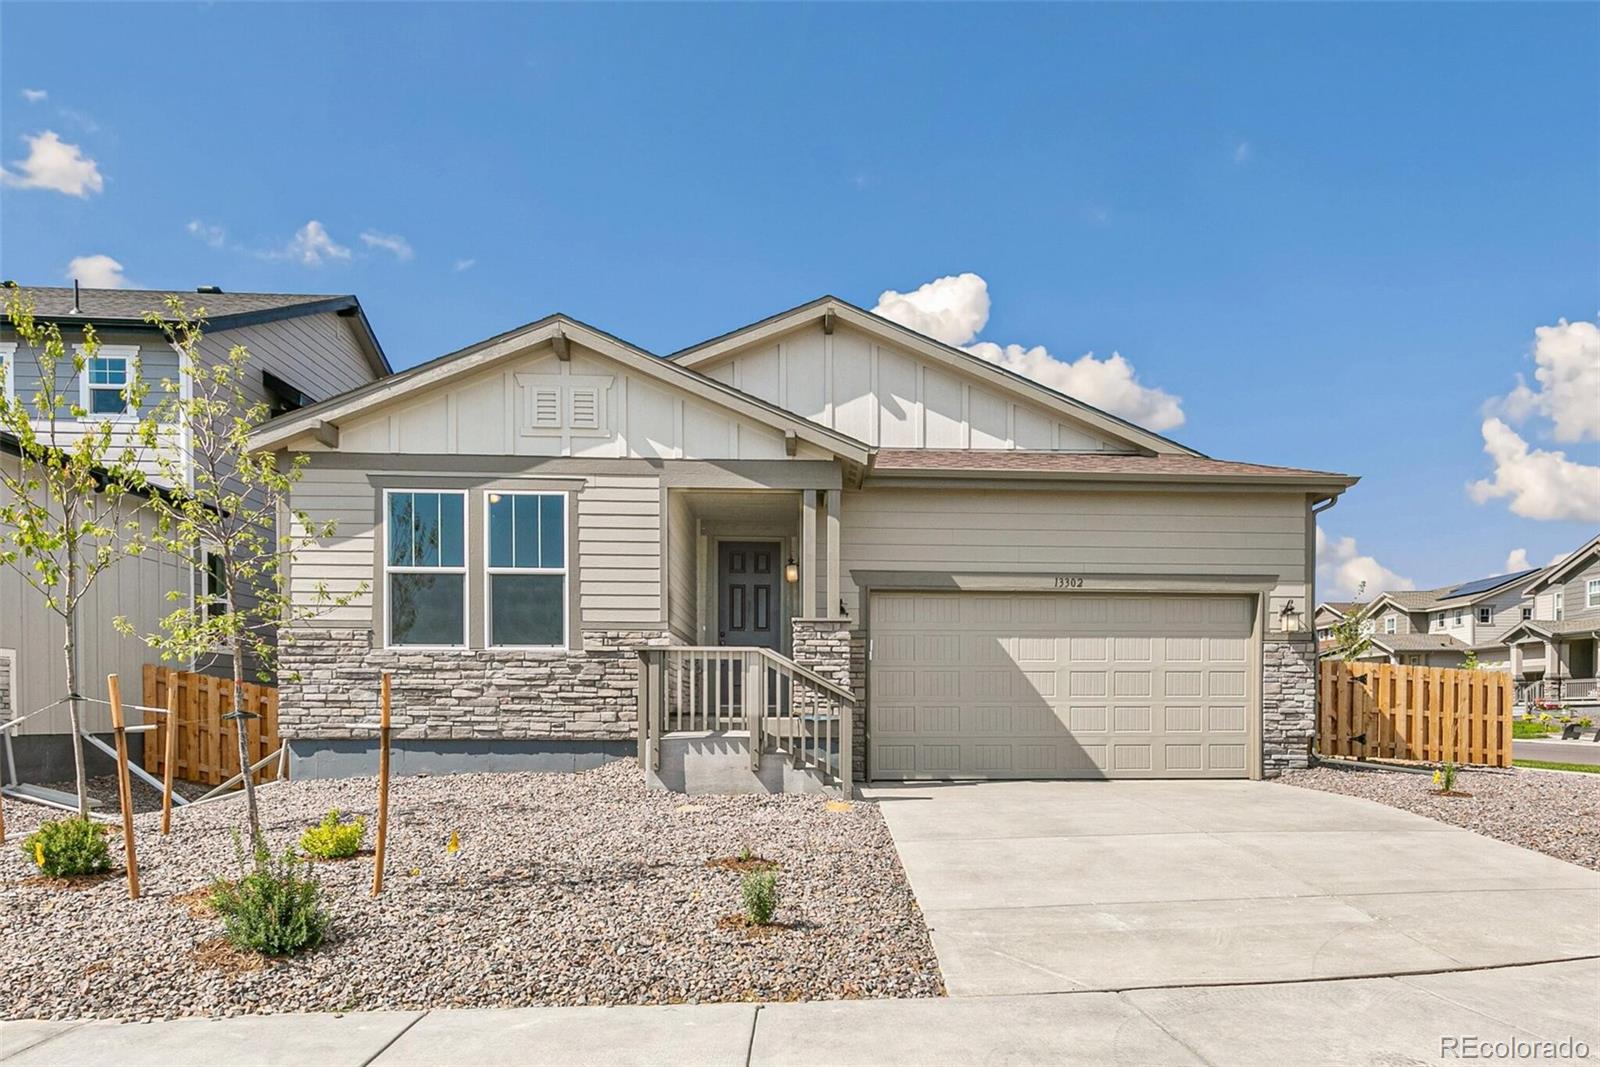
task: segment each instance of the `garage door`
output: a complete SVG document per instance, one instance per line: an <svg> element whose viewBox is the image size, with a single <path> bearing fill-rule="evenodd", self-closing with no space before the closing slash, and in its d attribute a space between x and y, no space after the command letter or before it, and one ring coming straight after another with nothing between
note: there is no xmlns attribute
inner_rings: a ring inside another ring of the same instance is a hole
<svg viewBox="0 0 1600 1067"><path fill-rule="evenodd" d="M870 773L876 779L1048 777L1079 778L1239 777L1247 775L1247 655L1253 603L1249 598L897 593L874 595L871 604L871 667L868 721Z"/></svg>

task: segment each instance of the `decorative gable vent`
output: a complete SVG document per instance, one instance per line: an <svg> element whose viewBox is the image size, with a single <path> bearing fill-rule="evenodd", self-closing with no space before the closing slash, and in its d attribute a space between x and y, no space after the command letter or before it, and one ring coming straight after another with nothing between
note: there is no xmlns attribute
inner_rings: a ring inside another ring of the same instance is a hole
<svg viewBox="0 0 1600 1067"><path fill-rule="evenodd" d="M560 429L561 423L560 390L558 386L543 387L537 386L529 389L529 414L531 427L537 429Z"/></svg>
<svg viewBox="0 0 1600 1067"><path fill-rule="evenodd" d="M570 427L574 429L597 430L600 425L600 414L599 389L592 387L573 387L570 392Z"/></svg>

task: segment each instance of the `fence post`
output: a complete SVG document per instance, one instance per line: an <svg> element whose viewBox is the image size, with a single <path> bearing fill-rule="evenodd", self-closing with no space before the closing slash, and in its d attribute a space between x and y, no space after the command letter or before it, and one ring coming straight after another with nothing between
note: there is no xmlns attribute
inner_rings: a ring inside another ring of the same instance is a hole
<svg viewBox="0 0 1600 1067"><path fill-rule="evenodd" d="M390 761L391 676L387 671L381 675L381 700L379 738L379 786L378 809L375 849L375 864L372 896L378 896L382 891L385 859Z"/></svg>
<svg viewBox="0 0 1600 1067"><path fill-rule="evenodd" d="M131 786L128 764L126 729L120 691L120 683L117 674L110 674L107 679L108 690L117 756L117 773L124 839L128 886L130 899L138 899L140 895L136 851L134 837Z"/></svg>
<svg viewBox="0 0 1600 1067"><path fill-rule="evenodd" d="M163 763L163 793L161 835L169 834L171 821L175 759L175 747L178 728L177 717L177 698L175 688L169 683L167 690L167 715Z"/></svg>

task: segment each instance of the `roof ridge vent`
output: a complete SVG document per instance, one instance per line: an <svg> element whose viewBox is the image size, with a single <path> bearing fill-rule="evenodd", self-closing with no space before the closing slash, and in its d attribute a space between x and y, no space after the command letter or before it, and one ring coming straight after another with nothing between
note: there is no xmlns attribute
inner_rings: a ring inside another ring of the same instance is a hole
<svg viewBox="0 0 1600 1067"><path fill-rule="evenodd" d="M195 292L199 294L221 294L225 291L221 287L213 284L201 285L196 287Z"/></svg>

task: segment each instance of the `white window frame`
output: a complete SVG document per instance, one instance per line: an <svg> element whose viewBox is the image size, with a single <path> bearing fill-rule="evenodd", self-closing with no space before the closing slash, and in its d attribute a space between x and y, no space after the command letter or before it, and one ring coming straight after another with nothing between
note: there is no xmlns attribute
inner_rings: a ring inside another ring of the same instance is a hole
<svg viewBox="0 0 1600 1067"><path fill-rule="evenodd" d="M126 409L118 413L96 413L92 406L92 393L99 391L109 391L112 387L91 384L92 360L97 359L120 359L124 362L126 373L124 385L118 388L119 393L131 387L136 383L139 372L138 359L140 348L136 345L120 345L100 344L91 356L86 350L87 346L79 344L74 347L78 354L86 359L83 371L79 375L79 403L85 412L84 419L93 421L108 420L133 420L138 418L138 406L128 399Z"/></svg>
<svg viewBox="0 0 1600 1067"><path fill-rule="evenodd" d="M226 603L226 590L214 597L210 592L211 562L214 558L220 561L221 555L218 546L210 543L203 543L201 550L202 564L199 569L199 586L197 593L202 618L208 621L227 614Z"/></svg>
<svg viewBox="0 0 1600 1067"><path fill-rule="evenodd" d="M17 342L0 342L0 365L4 370L3 386L0 386L0 391L7 400L15 399L16 352L19 346Z"/></svg>
<svg viewBox="0 0 1600 1067"><path fill-rule="evenodd" d="M1523 606L1521 609L1521 619L1525 621L1533 619L1534 610L1531 606Z"/></svg>
<svg viewBox="0 0 1600 1067"><path fill-rule="evenodd" d="M1492 606L1479 606L1477 610L1477 621L1481 624L1491 624L1493 620L1493 610Z"/></svg>
<svg viewBox="0 0 1600 1067"><path fill-rule="evenodd" d="M1465 608L1455 608L1451 626L1460 626L1465 625Z"/></svg>
<svg viewBox="0 0 1600 1067"><path fill-rule="evenodd" d="M1397 617L1392 613L1385 616L1383 620L1384 633L1390 635L1397 633Z"/></svg>
<svg viewBox="0 0 1600 1067"><path fill-rule="evenodd" d="M1586 608L1593 608L1600 607L1600 578L1587 578L1585 588Z"/></svg>
<svg viewBox="0 0 1600 1067"><path fill-rule="evenodd" d="M442 650L458 651L470 648L471 583L468 579L468 547L470 502L466 490L428 487L385 487L382 496L382 510L384 533L382 550L383 614L383 648L398 650ZM462 565L458 567L398 566L390 564L392 539L390 497L396 493L456 496L462 499ZM393 644L391 630L392 590L387 578L394 573L451 574L459 576L463 586L462 637L460 644Z"/></svg>
<svg viewBox="0 0 1600 1067"><path fill-rule="evenodd" d="M1553 615L1555 621L1560 621L1564 619L1564 589L1556 588L1553 593Z"/></svg>
<svg viewBox="0 0 1600 1067"><path fill-rule="evenodd" d="M569 648L572 622L570 604L571 559L574 548L570 538L571 496L570 492L555 490L508 490L490 489L483 493L483 527L484 593L483 598L484 644L486 648L546 651L565 651ZM563 564L562 568L497 567L492 565L491 543L492 525L490 518L491 497L556 497L562 499ZM542 575L562 575L561 594L561 607L563 619L561 642L557 644L502 644L495 641L492 614L492 577L496 575Z"/></svg>

